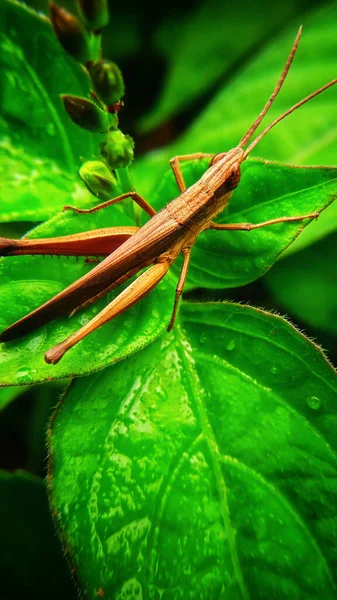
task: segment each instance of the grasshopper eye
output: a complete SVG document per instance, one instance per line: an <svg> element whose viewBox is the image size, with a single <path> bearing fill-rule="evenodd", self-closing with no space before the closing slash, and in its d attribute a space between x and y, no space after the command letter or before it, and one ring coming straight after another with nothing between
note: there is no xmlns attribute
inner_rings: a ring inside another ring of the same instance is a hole
<svg viewBox="0 0 337 600"><path fill-rule="evenodd" d="M225 153L222 153L215 155L212 159L210 163L210 167L217 163L218 162L226 156L227 152L223 152Z"/></svg>

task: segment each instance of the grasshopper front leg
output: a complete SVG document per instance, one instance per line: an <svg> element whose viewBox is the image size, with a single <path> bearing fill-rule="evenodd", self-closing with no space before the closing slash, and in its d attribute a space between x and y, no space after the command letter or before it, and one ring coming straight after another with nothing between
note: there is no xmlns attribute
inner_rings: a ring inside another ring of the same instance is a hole
<svg viewBox="0 0 337 600"><path fill-rule="evenodd" d="M66 205L63 210L72 210L78 213L90 214L101 210L107 207L115 204L127 198L130 198L151 217L155 215L156 212L149 203L136 192L131 190L130 192L126 193L97 205L89 209L81 209L70 205Z"/></svg>
<svg viewBox="0 0 337 600"><path fill-rule="evenodd" d="M173 328L175 321L180 297L183 291L186 280L190 258L190 247L183 249L182 252L184 258L182 267L179 279L176 290L175 297L174 305L170 322L167 328L168 332Z"/></svg>

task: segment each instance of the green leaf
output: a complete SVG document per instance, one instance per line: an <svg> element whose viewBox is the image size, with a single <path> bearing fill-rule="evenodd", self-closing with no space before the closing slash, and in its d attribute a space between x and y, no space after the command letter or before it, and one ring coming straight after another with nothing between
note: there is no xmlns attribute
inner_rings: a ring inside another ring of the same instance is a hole
<svg viewBox="0 0 337 600"><path fill-rule="evenodd" d="M2 189L7 202L2 204L0 215L1 220L41 220L57 212L64 202L65 196L68 200L77 193L80 186L76 170L83 158L91 158L96 146L93 136L77 127L71 122L64 109L60 97L61 93L71 93L75 95L89 94L89 81L78 64L66 55L53 33L49 22L45 17L16 2L4 0L0 4L0 66L1 70L0 93L0 152ZM84 197L90 196L87 191L83 189Z"/></svg>
<svg viewBox="0 0 337 600"><path fill-rule="evenodd" d="M61 549L61 545L56 535L50 516L45 486L42 480L20 471L12 474L0 470L1 546L2 551L0 572L1 576L1 597L5 600L32 597L37 600L48 597L52 600L74 600L76 596Z"/></svg>
<svg viewBox="0 0 337 600"><path fill-rule="evenodd" d="M274 300L281 309L289 312L301 321L330 335L337 336L337 275L335 266L337 261L337 236L334 234L307 249L277 263L266 276L264 280L266 286L273 296Z"/></svg>
<svg viewBox="0 0 337 600"><path fill-rule="evenodd" d="M305 598L332 600L336 597L337 450L336 445L337 407L337 375L320 350L282 318L249 307L227 304L185 304L181 327L114 367L74 383L56 413L51 432L50 494L69 553L77 566L84 596L95 599L99 589L111 600L127 597L171 600L201 598L301 600Z"/></svg>
<svg viewBox="0 0 337 600"><path fill-rule="evenodd" d="M287 0L273 6L273 11L268 10L269 6L266 2L252 3L247 0L236 3L225 3L221 0L213 0L202 3L182 25L181 16L165 20L157 32L157 44L170 63L161 95L155 108L141 120L141 128L147 130L157 126L183 111L211 89L244 59L255 52L261 42L284 25L298 10L304 3L300 1L296 2ZM175 40L174 52L172 52L172 39Z"/></svg>
<svg viewBox="0 0 337 600"><path fill-rule="evenodd" d="M152 341L164 331L168 324L172 310L174 298L174 278L168 274L160 285L145 298L123 314L97 330L66 354L58 365L48 365L44 362L43 353L70 335L95 316L114 297L122 290L121 286L86 309L78 312L70 318L58 319L17 340L1 345L0 358L0 385L30 384L52 379L87 374L124 358ZM85 264L85 258L77 258L30 256L14 256L3 259L0 264L1 281L0 296L0 331L37 307L89 271L93 266ZM134 225L132 219L126 216L123 205L116 205L96 213L87 215L79 215L69 211L52 219L34 230L29 237L51 237L102 228L107 226Z"/></svg>
<svg viewBox="0 0 337 600"><path fill-rule="evenodd" d="M255 159L249 159L242 165L242 176L239 186L234 192L227 209L218 217L217 222L224 223L246 222L257 223L279 217L303 215L322 210L331 203L337 195L337 169L331 167L301 168ZM273 225L253 231L206 231L201 234L192 250L187 282L187 287L229 288L244 285L260 277L270 268L282 251L292 243L306 225L310 228L315 225L307 221ZM177 195L177 186L171 171L167 172L153 199L152 203L155 208L160 208ZM209 164L209 160L183 163L182 170L187 186L191 185L201 177Z"/></svg>
<svg viewBox="0 0 337 600"><path fill-rule="evenodd" d="M136 186L142 195L151 201L151 196L161 180L171 158L176 155L189 154L193 152L224 152L237 145L244 134L248 130L269 97L279 77L294 39L298 23L285 28L284 33L266 44L265 48L257 55L253 54L246 67L236 71L231 82L226 84L212 99L206 108L178 141L137 161L134 166ZM337 136L337 85L313 100L280 123L261 142L254 151L255 155L270 159L298 164L335 165ZM314 10L303 16L303 35L298 52L280 95L266 117L265 124L270 122L299 100L336 76L335 59L335 25L337 18L337 3L335 2ZM337 221L334 207L330 207L322 220L308 230L306 244L310 244L335 229Z"/></svg>
<svg viewBox="0 0 337 600"><path fill-rule="evenodd" d="M25 387L10 387L8 388L4 388L0 389L0 411L2 410L9 404L25 391Z"/></svg>
<svg viewBox="0 0 337 600"><path fill-rule="evenodd" d="M95 198L87 190L75 172L73 174L59 167L57 162L53 160L37 158L30 154L24 152L23 148L14 147L9 138L4 138L0 143L0 177L2 182L1 187L0 222L21 221L42 221L50 217L50 215L59 211L67 204L79 206L95 202Z"/></svg>

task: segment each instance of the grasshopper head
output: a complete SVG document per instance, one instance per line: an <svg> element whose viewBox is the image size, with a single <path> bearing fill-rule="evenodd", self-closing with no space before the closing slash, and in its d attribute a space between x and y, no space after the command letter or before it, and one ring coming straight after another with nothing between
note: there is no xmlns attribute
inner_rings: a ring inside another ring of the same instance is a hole
<svg viewBox="0 0 337 600"><path fill-rule="evenodd" d="M266 126L260 134L251 141L257 129L272 105L282 87L296 53L302 31L302 27L300 27L286 63L279 80L274 89L269 99L249 129L242 138L237 147L233 148L225 153L220 153L214 156L210 164L210 168L216 165L221 177L217 190L217 195L222 195L234 189L239 184L240 178L240 166L250 153L265 135L277 124L300 107L333 85L337 84L337 79L332 80L294 105ZM214 170L211 174L214 175Z"/></svg>
<svg viewBox="0 0 337 600"><path fill-rule="evenodd" d="M230 167L235 165L235 163L241 164L245 157L245 153L243 149L239 146L232 149L227 152L220 153L215 155L210 162L210 167L217 163L222 162L222 166L226 166Z"/></svg>
<svg viewBox="0 0 337 600"><path fill-rule="evenodd" d="M236 147L225 153L222 153L215 155L210 164L211 167L216 164L220 173L222 174L222 184L219 189L222 194L233 190L239 185L241 173L240 168L241 164L245 158L245 151L240 147Z"/></svg>

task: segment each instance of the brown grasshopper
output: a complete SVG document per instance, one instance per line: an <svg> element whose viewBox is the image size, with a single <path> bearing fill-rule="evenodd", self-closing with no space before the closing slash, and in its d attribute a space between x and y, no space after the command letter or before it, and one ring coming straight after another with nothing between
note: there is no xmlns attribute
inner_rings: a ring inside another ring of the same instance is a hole
<svg viewBox="0 0 337 600"><path fill-rule="evenodd" d="M299 216L278 218L255 224L245 223L217 224L212 221L227 205L234 190L240 182L240 165L264 136L279 122L298 108L337 82L336 78L296 104L272 122L245 148L272 104L284 83L297 49L301 33L300 28L281 76L271 96L258 117L236 147L227 152L215 155L200 153L173 157L170 162L180 192L178 196L157 213L137 192L132 191L87 210L66 206L78 213L92 213L130 197L152 218L142 227L119 227L90 231L82 234L46 239L30 239L14 240L0 238L0 255L39 254L85 256L92 255L107 256L88 273L35 310L6 329L0 336L0 340L5 342L23 335L61 316L71 313L90 304L144 269L150 267L145 271L104 308L99 314L72 335L46 352L45 359L47 363L56 364L68 350L89 334L129 308L149 293L163 278L178 255L183 254L183 263L177 287L172 315L168 329L173 328L179 300L184 287L190 258L190 252L199 234L207 229L248 231L273 224L317 218L318 212ZM210 166L200 180L187 189L180 167L180 161L199 159L210 157Z"/></svg>

